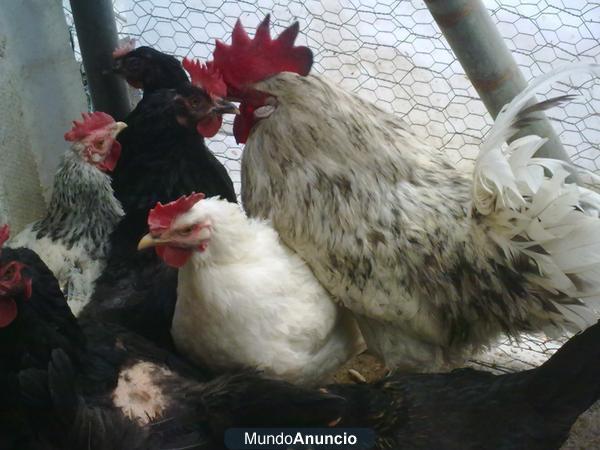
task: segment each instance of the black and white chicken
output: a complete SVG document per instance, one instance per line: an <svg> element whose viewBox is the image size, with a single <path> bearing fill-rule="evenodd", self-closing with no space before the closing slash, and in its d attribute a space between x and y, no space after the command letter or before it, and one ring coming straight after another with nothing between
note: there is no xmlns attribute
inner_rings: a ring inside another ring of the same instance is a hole
<svg viewBox="0 0 600 450"><path fill-rule="evenodd" d="M71 147L64 155L55 176L51 200L45 217L29 225L11 240L9 244L14 247L26 247L35 251L49 267L57 278L63 290L67 293L68 303L76 316L91 298L96 279L102 272L109 249L109 236L123 215L121 205L114 197L108 172L113 171L121 152L121 146L115 137L127 126L122 122L115 122L111 116L102 112L83 113L81 122L75 121L72 129L65 134L65 140L71 142Z"/></svg>

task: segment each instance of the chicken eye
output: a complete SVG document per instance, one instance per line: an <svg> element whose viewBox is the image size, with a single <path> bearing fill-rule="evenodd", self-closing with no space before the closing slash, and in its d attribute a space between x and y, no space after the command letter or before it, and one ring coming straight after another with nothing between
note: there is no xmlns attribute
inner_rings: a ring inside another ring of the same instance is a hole
<svg viewBox="0 0 600 450"><path fill-rule="evenodd" d="M101 149L103 144L103 141L101 140L99 141L95 141L94 144L94 148L99 149Z"/></svg>
<svg viewBox="0 0 600 450"><path fill-rule="evenodd" d="M180 230L179 231L180 234L185 236L191 234L194 229L193 225L188 227L184 228Z"/></svg>

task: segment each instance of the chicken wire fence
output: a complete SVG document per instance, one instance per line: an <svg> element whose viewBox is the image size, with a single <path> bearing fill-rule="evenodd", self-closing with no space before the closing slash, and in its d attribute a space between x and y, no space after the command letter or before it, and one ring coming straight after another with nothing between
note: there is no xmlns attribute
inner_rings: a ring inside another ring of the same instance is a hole
<svg viewBox="0 0 600 450"><path fill-rule="evenodd" d="M141 45L148 45L179 57L191 56L205 60L211 57L215 39L228 41L236 19L241 18L247 29L253 30L268 12L271 16L275 35L295 20L299 20L301 28L298 44L310 46L315 55L314 72L327 76L346 88L373 101L386 110L404 118L419 133L441 148L459 165L468 165L476 157L479 143L491 125L492 120L422 0L309 0L299 1L259 0L255 1L211 0L113 0L120 37L132 37ZM600 61L600 1L576 0L484 0L486 5L527 80L572 61ZM549 115L562 142L574 163L600 174L600 82L587 75L571 77L571 83L555 86L541 97L551 97L578 89L581 95L569 105L550 111ZM521 369L537 364L558 347L559 342L526 337L520 344L504 343L475 363L487 367ZM241 147L236 144L231 131L231 121L226 119L222 132L209 141L209 147L227 167L239 192ZM72 31L74 51L79 59L77 41L67 0L65 12Z"/></svg>

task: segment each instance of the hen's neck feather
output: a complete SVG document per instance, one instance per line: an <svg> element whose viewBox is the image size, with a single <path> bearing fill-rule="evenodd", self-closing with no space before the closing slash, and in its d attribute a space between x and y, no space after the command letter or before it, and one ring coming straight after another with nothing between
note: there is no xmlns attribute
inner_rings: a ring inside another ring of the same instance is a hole
<svg viewBox="0 0 600 450"><path fill-rule="evenodd" d="M109 176L84 161L77 155L70 151L65 154L55 177L52 196L46 216L33 226L33 231L37 233L37 238L48 237L54 240L62 240L68 248L78 243L86 243L89 252L94 254L103 248L107 243L108 235L123 213L119 202L114 198Z"/></svg>
<svg viewBox="0 0 600 450"><path fill-rule="evenodd" d="M416 135L405 122L356 95L346 91L324 78L313 76L302 77L291 73L283 73L257 85L256 89L269 92L278 98L278 108L269 118L259 122L251 134L243 153L242 196L244 206L251 216L270 217L264 212L273 208L263 199L292 196L289 173L302 173L306 182L295 187L304 196L298 200L308 201L317 190L323 194L324 189L312 189L328 183L343 196L361 193L369 198L371 186L382 183L396 185L403 183L422 190L428 187L435 188L436 194L442 194L437 201L446 201L445 195L466 206L470 201L471 178L451 164L441 151Z"/></svg>

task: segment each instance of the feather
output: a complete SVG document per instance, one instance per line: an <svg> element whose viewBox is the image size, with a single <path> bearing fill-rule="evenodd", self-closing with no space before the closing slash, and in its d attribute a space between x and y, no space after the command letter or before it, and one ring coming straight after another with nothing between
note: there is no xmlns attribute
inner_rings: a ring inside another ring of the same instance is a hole
<svg viewBox="0 0 600 450"><path fill-rule="evenodd" d="M519 114L530 100L534 98L536 94L542 91L557 81L569 76L579 73L589 73L597 75L600 74L600 64L590 63L572 63L567 66L558 68L533 80L526 89L519 94L509 103L502 108L496 119L494 124L480 150L480 153L485 153L496 147L501 147L503 143L513 135L515 131L515 122L519 116ZM543 109L548 109L549 104L545 104ZM558 97L558 101L562 102L562 97Z"/></svg>
<svg viewBox="0 0 600 450"><path fill-rule="evenodd" d="M475 168L473 190L473 213L482 214L494 231L490 234L505 254L514 257L524 255L534 262L541 277L532 277L532 281L555 296L554 303L565 322L563 326L577 330L585 328L594 322L594 314L588 307L598 305L600 262L600 194L588 188L568 183L570 164L554 159L533 157L538 150L547 140L534 135L522 137L507 145L505 143L519 128L529 124L532 119L531 114L562 104L572 99L573 95L565 95L527 106L535 94L561 79L584 71L600 76L600 65L580 63L555 70L534 80L527 88L502 109L481 149ZM596 181L599 177L578 167L579 172L587 174L589 179Z"/></svg>

